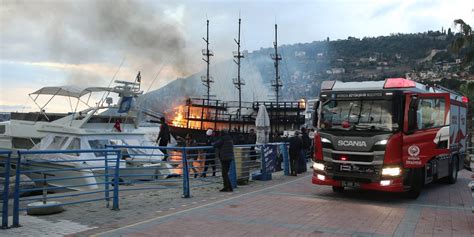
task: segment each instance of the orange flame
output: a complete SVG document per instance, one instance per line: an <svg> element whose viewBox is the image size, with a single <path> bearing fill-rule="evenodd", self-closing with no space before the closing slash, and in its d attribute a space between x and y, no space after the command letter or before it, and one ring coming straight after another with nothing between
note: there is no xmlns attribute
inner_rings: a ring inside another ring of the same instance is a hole
<svg viewBox="0 0 474 237"><path fill-rule="evenodd" d="M186 127L186 122L183 115L184 115L184 106L180 106L176 109L175 116L172 121L173 126L178 127Z"/></svg>

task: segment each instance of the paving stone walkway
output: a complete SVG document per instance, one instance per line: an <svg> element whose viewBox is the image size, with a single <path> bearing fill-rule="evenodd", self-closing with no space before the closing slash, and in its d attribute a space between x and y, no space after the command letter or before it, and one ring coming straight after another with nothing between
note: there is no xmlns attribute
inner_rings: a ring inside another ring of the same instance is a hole
<svg viewBox="0 0 474 237"><path fill-rule="evenodd" d="M464 170L460 172L458 182L453 185L438 183L428 185L417 200L406 199L402 195L356 190L348 190L343 193L333 193L330 187L312 185L309 172L304 176L293 177L267 187L228 195L204 204L185 206L171 210L156 212L156 217L122 225L118 224L106 227L100 227L76 234L80 236L227 236L474 236L474 215L471 211L472 200L470 190L466 187L472 173Z"/></svg>

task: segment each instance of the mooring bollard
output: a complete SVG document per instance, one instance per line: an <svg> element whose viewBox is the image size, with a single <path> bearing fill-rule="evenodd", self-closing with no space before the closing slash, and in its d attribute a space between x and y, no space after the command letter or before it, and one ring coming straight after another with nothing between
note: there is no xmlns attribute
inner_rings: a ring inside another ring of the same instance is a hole
<svg viewBox="0 0 474 237"><path fill-rule="evenodd" d="M47 176L54 176L56 175L45 173L43 171L43 180L42 184L43 188L42 193L42 201L40 202L34 202L27 205L27 214L30 215L46 215L59 213L63 211L64 211L59 201L47 201L47 189L48 185L47 180Z"/></svg>

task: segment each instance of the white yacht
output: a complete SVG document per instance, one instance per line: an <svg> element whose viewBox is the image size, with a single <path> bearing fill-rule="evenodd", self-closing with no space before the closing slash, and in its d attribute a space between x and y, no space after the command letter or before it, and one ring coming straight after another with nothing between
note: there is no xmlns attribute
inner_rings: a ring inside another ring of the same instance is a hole
<svg viewBox="0 0 474 237"><path fill-rule="evenodd" d="M103 87L91 87L83 89L69 86L53 87L45 87L28 95L39 108L39 112L20 113L16 112L12 113L10 121L0 123L0 149L6 149L15 151L19 149L47 150L102 149L107 145L128 145L141 146L153 144L154 134L158 133L159 128L143 128L139 126L139 111L136 100L142 93L139 82L114 81L118 84L113 88ZM55 176L47 185L76 190L85 190L97 188L96 183L101 183L104 176L105 155L102 151L94 153L29 155L24 158L39 163L32 163L31 168L37 170L45 170L63 168L74 168L69 171L58 171L29 173L26 175L35 180L43 179L44 175ZM130 178L120 177L121 181L127 181L127 179L153 179L165 177L172 174L172 166L161 161L164 154L159 150L122 149L122 154L120 166L120 174ZM68 99L71 106L74 99L76 103L74 111L66 113L45 113L44 108L55 99L63 99ZM101 93L106 96L93 106L89 106L89 101L93 93ZM45 96L50 97L42 107L37 103L39 96ZM118 104L113 104L112 97L107 97L113 93L117 94L119 99ZM79 104L86 105L86 109L78 111ZM148 169L137 169L137 167L148 167ZM116 160L108 158L109 162ZM58 180L67 177L71 179ZM74 160L88 160L78 162ZM94 174L100 176L95 179ZM82 177L74 179L70 177ZM108 172L112 174L113 170Z"/></svg>

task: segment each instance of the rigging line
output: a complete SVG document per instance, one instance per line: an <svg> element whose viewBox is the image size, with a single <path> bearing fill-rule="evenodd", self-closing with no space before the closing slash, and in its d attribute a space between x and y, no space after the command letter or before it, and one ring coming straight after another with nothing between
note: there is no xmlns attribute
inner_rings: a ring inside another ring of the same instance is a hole
<svg viewBox="0 0 474 237"><path fill-rule="evenodd" d="M112 83L118 74L122 67L125 61L126 57L123 57L122 61L119 66L118 68L109 82L107 88L110 88ZM104 92L103 96L102 96L97 105L97 107L102 106L104 102L107 97L110 93L110 91L106 91L108 92Z"/></svg>
<svg viewBox="0 0 474 237"><path fill-rule="evenodd" d="M156 80L161 73L161 72L164 68L165 64L163 63L156 73L156 74L152 81L148 87L146 91L144 91L144 94L148 93ZM141 108L142 103L146 102L145 101L144 99L140 101L138 105L137 103L137 107L139 110L143 108Z"/></svg>
<svg viewBox="0 0 474 237"><path fill-rule="evenodd" d="M21 110L22 114L24 112L27 106L29 99L30 98L32 98L28 96L28 99L27 97L25 103L23 103L23 106Z"/></svg>
<svg viewBox="0 0 474 237"><path fill-rule="evenodd" d="M102 107L107 98L110 93L110 91L106 91L108 92L105 92L100 100L96 105L96 111L92 112L95 113L100 108L98 107ZM114 80L120 71L125 61L126 57L123 57L122 61L118 68L109 82L107 88L111 88L111 85ZM108 130L110 125L111 127L110 121L112 118L112 113L110 113L109 117L109 121L107 127ZM91 97L92 93L92 91L90 94Z"/></svg>
<svg viewBox="0 0 474 237"><path fill-rule="evenodd" d="M165 64L166 63L162 63L161 67L159 69L156 74L154 78L145 92L146 93L150 90L156 80L161 73L164 68Z"/></svg>
<svg viewBox="0 0 474 237"><path fill-rule="evenodd" d="M71 101L71 97L68 97L69 104L71 111L73 111L72 102Z"/></svg>
<svg viewBox="0 0 474 237"><path fill-rule="evenodd" d="M157 79L159 75L160 75L166 64L167 63L162 63L161 67L157 71L155 76L150 84L147 89L143 94L149 93L148 92L152 87L154 83ZM141 107L144 102L145 104L145 99L141 99L143 100L140 100L136 107L140 114L140 111L144 111L143 110ZM125 117L128 118L128 115Z"/></svg>

